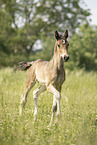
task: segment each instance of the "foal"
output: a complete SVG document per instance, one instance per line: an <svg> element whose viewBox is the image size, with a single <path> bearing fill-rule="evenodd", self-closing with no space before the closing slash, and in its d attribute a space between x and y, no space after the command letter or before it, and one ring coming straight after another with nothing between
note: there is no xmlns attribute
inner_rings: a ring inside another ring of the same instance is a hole
<svg viewBox="0 0 97 145"><path fill-rule="evenodd" d="M21 62L19 63L21 70L25 70L29 68L29 72L27 81L26 86L26 88L23 97L21 98L20 109L20 113L21 115L22 107L25 107L25 105L27 101L27 96L32 87L34 86L37 81L40 83L40 87L33 91L33 95L35 108L34 115L34 119L36 119L38 113L37 100L38 96L43 92L46 90L50 92L54 95L52 109L52 114L50 124L51 125L53 121L54 115L54 114L57 110L57 121L60 117L61 113L60 107L61 91L61 87L65 79L64 62L68 61L69 57L68 52L68 48L69 44L67 40L68 36L68 32L67 29L65 33L63 36L61 35L56 31L55 32L54 37L56 40L54 51L54 54L51 60L49 61L45 61L40 59L35 61L24 63L26 62Z"/></svg>

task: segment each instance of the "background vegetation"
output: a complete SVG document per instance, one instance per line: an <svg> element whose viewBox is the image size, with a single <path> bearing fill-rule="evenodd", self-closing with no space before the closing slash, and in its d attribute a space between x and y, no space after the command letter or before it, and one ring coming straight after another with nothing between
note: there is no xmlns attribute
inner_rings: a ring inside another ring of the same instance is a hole
<svg viewBox="0 0 97 145"><path fill-rule="evenodd" d="M13 69L8 68L0 70L0 87L0 101L0 144L3 145L22 145L20 144L29 145L37 144L39 145L43 144L44 145L50 144L55 145L59 144L62 145L69 145L73 144L78 145L97 145L97 73L93 72L86 73L84 70L68 71L66 69L67 77L66 81L63 85L62 89L61 108L61 112L62 114L61 119L58 125L53 124L52 128L48 129L47 127L50 121L52 104L53 102L53 95L46 91L46 92L42 93L38 99L38 119L34 124L33 122L34 106L34 102L32 92L38 85L37 83L29 94L27 103L22 115L20 117L19 113L20 97L24 91L27 74L27 72L22 72L20 71L14 72Z"/></svg>
<svg viewBox="0 0 97 145"><path fill-rule="evenodd" d="M43 144L43 145L47 144L54 145L58 144L63 145L63 144L68 145L74 144L79 145L97 145L97 72L97 26L91 26L89 23L88 16L90 16L90 11L81 7L80 3L82 0L15 0L0 0L0 145L18 145ZM53 54L54 42L55 44L54 35L54 31L57 30L62 33L67 29L69 30L69 44L70 42L69 50L70 60L65 64L66 74L66 81L63 85L62 92L61 106L62 116L59 126L54 124L50 130L47 127L50 121L53 98L51 94L47 92L42 93L38 100L38 107L39 113L37 122L33 123L33 114L34 104L33 100L32 91L40 84L36 84L30 93L28 97L28 101L23 113L21 117L19 115L19 110L20 98L24 91L27 75L28 72L14 71L12 67L16 65L19 61L30 61L35 60L41 58L49 61Z"/></svg>
<svg viewBox="0 0 97 145"><path fill-rule="evenodd" d="M52 57L55 40L54 39L54 32L56 29L63 34L66 29L69 29L70 55L71 58L68 67L72 69L72 68L77 67L84 67L86 70L97 69L97 40L96 42L97 36L97 27L91 26L89 26L88 16L90 15L90 11L82 8L80 3L85 1L77 0L60 0L62 1L54 0L40 0L42 1L36 0L10 0L4 1L6 0L0 0L0 67L9 66L13 66L19 62L20 61L26 61L35 60L39 58L45 59L48 60ZM42 49L37 49L40 48Z"/></svg>

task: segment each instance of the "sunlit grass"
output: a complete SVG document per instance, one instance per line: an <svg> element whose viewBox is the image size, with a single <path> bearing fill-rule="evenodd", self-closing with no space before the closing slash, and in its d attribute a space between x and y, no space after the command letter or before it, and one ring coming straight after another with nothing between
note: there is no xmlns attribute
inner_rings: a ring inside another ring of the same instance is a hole
<svg viewBox="0 0 97 145"><path fill-rule="evenodd" d="M71 72L67 71L66 80L64 84L62 89L61 108L62 115L60 123L56 125L54 124L50 129L46 128L50 121L51 113L51 109L53 100L53 96L47 91L41 94L38 99L38 112L39 112L37 120L34 124L33 119L34 103L32 94L34 89L37 88L38 84L32 89L28 96L28 101L22 115L19 117L19 110L20 98L25 89L25 85L27 77L27 72L23 72L19 71L14 72L12 68L8 68L0 70L0 125L0 145L19 145L24 144L22 145L29 144L49 144L53 145L60 144L64 144L69 145L73 144L84 145L82 144L89 145L96 145L97 141L97 74L94 72L87 73L82 70L77 70Z"/></svg>

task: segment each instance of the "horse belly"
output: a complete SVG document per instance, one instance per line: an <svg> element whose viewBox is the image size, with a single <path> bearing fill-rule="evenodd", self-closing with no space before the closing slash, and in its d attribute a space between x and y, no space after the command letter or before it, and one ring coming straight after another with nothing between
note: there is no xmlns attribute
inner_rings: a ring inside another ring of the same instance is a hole
<svg viewBox="0 0 97 145"><path fill-rule="evenodd" d="M47 76L46 69L45 71L45 67L46 66L42 67L43 66L36 68L36 80L40 83L45 83L46 85Z"/></svg>

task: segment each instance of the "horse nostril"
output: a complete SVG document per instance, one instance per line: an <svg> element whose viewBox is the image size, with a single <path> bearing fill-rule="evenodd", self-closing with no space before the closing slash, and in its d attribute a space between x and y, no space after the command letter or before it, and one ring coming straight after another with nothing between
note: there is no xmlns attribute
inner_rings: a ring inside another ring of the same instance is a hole
<svg viewBox="0 0 97 145"><path fill-rule="evenodd" d="M69 58L69 55L65 56L64 55L64 60L66 60L66 62Z"/></svg>
<svg viewBox="0 0 97 145"><path fill-rule="evenodd" d="M69 55L67 58L69 59Z"/></svg>
<svg viewBox="0 0 97 145"><path fill-rule="evenodd" d="M66 58L66 56L64 56L64 61Z"/></svg>

